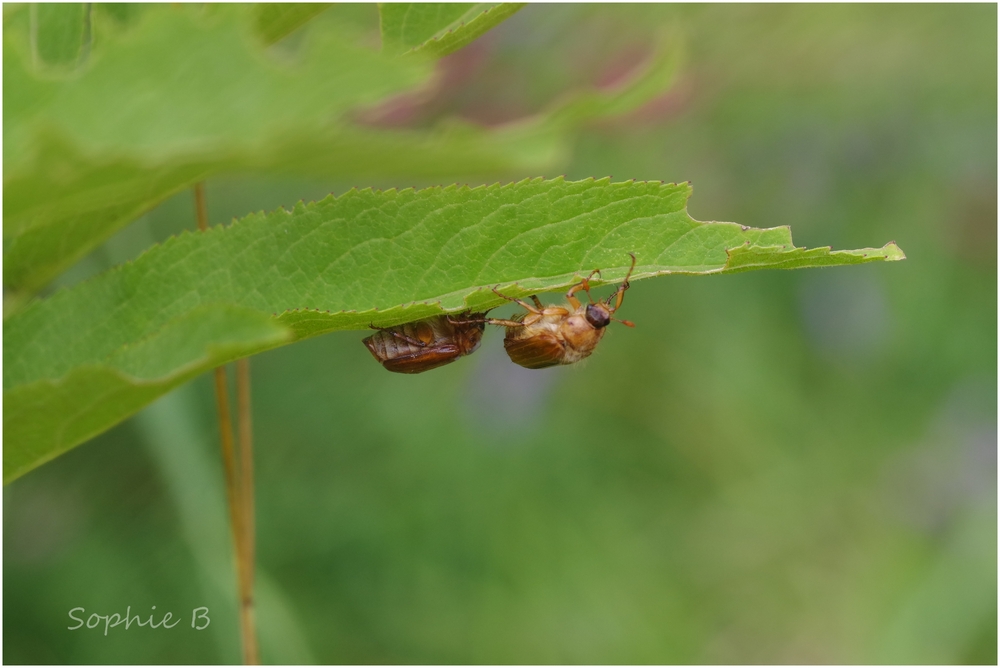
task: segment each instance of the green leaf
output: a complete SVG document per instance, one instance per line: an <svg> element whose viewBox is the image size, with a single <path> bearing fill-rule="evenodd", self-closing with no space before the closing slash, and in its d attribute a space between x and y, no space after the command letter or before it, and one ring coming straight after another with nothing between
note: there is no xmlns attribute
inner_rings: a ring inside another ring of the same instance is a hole
<svg viewBox="0 0 1000 668"><path fill-rule="evenodd" d="M329 117L424 82L430 69L417 61L401 63L350 45L324 32L313 35L298 63L290 64L271 59L248 43L240 14L228 11L213 19L200 18L188 11L149 11L134 33L108 43L82 77L59 81L29 79L21 51L5 40L4 74L13 78L10 105L5 94L4 166L19 169L34 161L32 147L43 128L62 136L82 150L126 156L155 162L172 156L215 151L221 146L255 144L292 126L319 130Z"/></svg>
<svg viewBox="0 0 1000 668"><path fill-rule="evenodd" d="M169 322L148 338L120 348L103 364L78 366L60 378L23 384L4 394L4 435L10 445L4 448L4 482L13 479L109 428L175 387L211 368L281 343L290 338L290 332L274 320L254 311L220 304L200 306Z"/></svg>
<svg viewBox="0 0 1000 668"><path fill-rule="evenodd" d="M391 54L418 53L441 57L465 46L521 9L527 3L476 4L472 3L381 3L379 7L383 49Z"/></svg>
<svg viewBox="0 0 1000 668"><path fill-rule="evenodd" d="M39 151L75 170L78 165L80 178L54 191L48 200L32 201L24 194L49 190L53 187L48 174L9 175L5 205L18 214L7 217L4 231L8 235L4 256L4 285L29 292L39 288L109 235L135 219L154 204L220 171L236 169L357 178L381 178L395 174L435 177L453 174L457 168L469 173L486 175L512 171L515 166L534 172L558 160L566 152L566 136L549 132L491 139L476 129L453 127L432 132L384 132L338 125L302 138L286 138L255 153L245 153L188 162L179 161L151 171L141 161L121 160L105 165L88 163L86 156L74 154L72 149L54 142L40 142ZM39 221L28 227L26 221Z"/></svg>
<svg viewBox="0 0 1000 668"><path fill-rule="evenodd" d="M747 242L742 246L728 250L728 259L723 270L726 274L761 269L793 269L800 268L860 264L876 260L895 261L905 259L905 254L893 241L880 248L869 248L854 250L832 251L830 247L823 247L810 249L793 247L790 236L787 244L771 246L755 246Z"/></svg>
<svg viewBox="0 0 1000 668"><path fill-rule="evenodd" d="M4 35L4 197L5 285L22 291L37 289L128 221L172 193L222 168L267 160L267 156L284 155L289 143L303 145L332 131L331 118L425 82L430 67L414 59L402 63L350 45L328 32L311 35L296 63L280 62L267 56L247 38L242 14L223 8L213 17L200 17L191 9L150 7L132 32L107 38L80 75L66 80L39 79L31 73L24 47L15 35Z"/></svg>
<svg viewBox="0 0 1000 668"><path fill-rule="evenodd" d="M83 3L32 3L30 7L30 28L32 32L31 41L35 62L41 65L71 68L82 58L90 38L90 10L88 5Z"/></svg>
<svg viewBox="0 0 1000 668"><path fill-rule="evenodd" d="M302 26L310 20L330 7L330 3L260 3L252 5L254 14L256 31L266 44L273 44Z"/></svg>
<svg viewBox="0 0 1000 668"><path fill-rule="evenodd" d="M98 423L106 428L191 375L229 359L326 332L396 324L436 314L492 308L503 303L490 289L496 285L513 297L564 289L597 267L604 272L595 284L619 282L627 272L630 251L639 258L632 280L668 274L709 274L771 266L787 268L902 259L897 247L851 252L793 249L789 228L755 229L731 223L701 223L690 218L685 209L691 186L653 182L567 181L535 179L502 186L353 191L286 211L250 215L231 225L174 237L129 263L25 308L4 322L5 479L10 479L96 433ZM66 423L87 413L102 417L86 420L85 428ZM242 330L227 322L236 316L248 318Z"/></svg>
<svg viewBox="0 0 1000 668"><path fill-rule="evenodd" d="M544 114L493 132L454 123L432 131L384 131L327 121L323 109L334 112L384 94L386 89L351 83L352 78L338 71L321 76L325 61L350 62L355 56L369 63L360 70L378 76L379 68L397 66L320 34L296 65L275 63L254 48L243 32L238 14L224 11L213 22L188 12L149 6L140 16L142 22L126 35L111 35L95 58L100 63L73 82L39 80L29 73L15 38L5 41L5 63L4 284L19 303L127 223L171 195L219 172L244 171L355 178L482 176L546 171L568 158L573 130L589 120L630 110L663 91L672 79L677 61L673 50L660 47L640 74L615 91L583 92ZM129 115L138 141L125 145L117 135L115 107L130 107L129 95L141 97L157 107L151 124L144 123L138 112ZM207 120L201 116L227 107L212 103L212 96L261 99L256 113L235 118L231 128L224 115ZM310 88L309 94L330 101L322 108L301 107L299 117L285 102L299 87ZM146 58L167 62L171 84L161 86L136 65ZM422 81L430 70L406 66L397 76L396 90L410 81ZM287 124L268 122L271 106L281 106ZM172 81L191 69L200 70L194 82ZM90 88L110 91L106 100L89 95ZM170 128L175 117L188 129ZM160 47L145 43L151 33ZM197 64L189 58L206 51Z"/></svg>

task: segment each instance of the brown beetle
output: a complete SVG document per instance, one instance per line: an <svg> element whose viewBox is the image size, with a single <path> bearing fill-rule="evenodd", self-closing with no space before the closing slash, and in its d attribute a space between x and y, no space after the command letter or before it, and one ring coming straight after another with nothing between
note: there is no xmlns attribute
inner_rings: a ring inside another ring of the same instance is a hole
<svg viewBox="0 0 1000 668"><path fill-rule="evenodd" d="M485 313L472 313L466 312L454 318L450 316L435 316L389 328L371 327L380 331L362 340L364 344L376 359L389 371L408 374L416 374L448 364L463 356L471 354L479 347L485 327Z"/></svg>
<svg viewBox="0 0 1000 668"><path fill-rule="evenodd" d="M593 271L590 276L572 287L566 295L568 304L563 307L552 306L546 307L533 295L534 307L521 300L507 297L494 290L498 295L523 306L529 313L514 316L513 320L487 319L489 323L507 326L504 346L511 360L526 368L537 369L574 363L587 357L593 352L611 321L616 320L630 327L635 327L632 322L611 317L622 304L624 292L630 287L629 278L635 266L636 258L632 253L632 264L623 282L607 300L595 303L590 295L589 279L600 270ZM581 304L574 294L582 289L587 293L590 304Z"/></svg>

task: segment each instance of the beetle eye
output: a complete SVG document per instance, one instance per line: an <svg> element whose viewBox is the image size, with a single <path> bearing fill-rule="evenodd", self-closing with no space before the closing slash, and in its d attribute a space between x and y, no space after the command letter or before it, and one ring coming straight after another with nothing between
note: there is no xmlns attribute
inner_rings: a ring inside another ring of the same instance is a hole
<svg viewBox="0 0 1000 668"><path fill-rule="evenodd" d="M586 307L585 317L590 324L597 329L605 328L610 322L610 315L607 310L596 304L591 304Z"/></svg>

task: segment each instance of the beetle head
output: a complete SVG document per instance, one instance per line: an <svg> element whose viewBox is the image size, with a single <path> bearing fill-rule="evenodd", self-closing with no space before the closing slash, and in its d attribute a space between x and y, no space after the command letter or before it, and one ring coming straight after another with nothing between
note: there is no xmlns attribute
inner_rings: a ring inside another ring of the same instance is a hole
<svg viewBox="0 0 1000 668"><path fill-rule="evenodd" d="M585 316L587 321L596 329L600 329L606 327L610 322L612 318L608 307L599 302L586 305Z"/></svg>

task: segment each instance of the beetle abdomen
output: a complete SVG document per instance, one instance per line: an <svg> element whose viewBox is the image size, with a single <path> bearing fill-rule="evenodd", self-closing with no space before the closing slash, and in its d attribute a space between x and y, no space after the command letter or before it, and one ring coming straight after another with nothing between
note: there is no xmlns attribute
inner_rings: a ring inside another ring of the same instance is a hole
<svg viewBox="0 0 1000 668"><path fill-rule="evenodd" d="M422 350L417 353L399 356L381 361L384 368L392 372L408 374L414 374L446 365L459 359L462 355L457 346L441 345L429 350Z"/></svg>
<svg viewBox="0 0 1000 668"><path fill-rule="evenodd" d="M550 333L543 333L528 337L513 337L509 335L504 339L504 346L511 360L521 366L533 369L545 368L562 364L566 351L564 344L554 335Z"/></svg>
<svg viewBox="0 0 1000 668"><path fill-rule="evenodd" d="M389 328L382 328L376 333L362 340L364 344L375 358L388 370L399 373L414 374L445 365L478 349L485 327L484 313L465 313L456 317L436 316L413 322L405 323Z"/></svg>
<svg viewBox="0 0 1000 668"><path fill-rule="evenodd" d="M417 354L425 349L396 336L387 330L383 330L363 339L363 342L376 359L380 361ZM399 333L416 341L421 341L420 333L410 322L396 328Z"/></svg>

